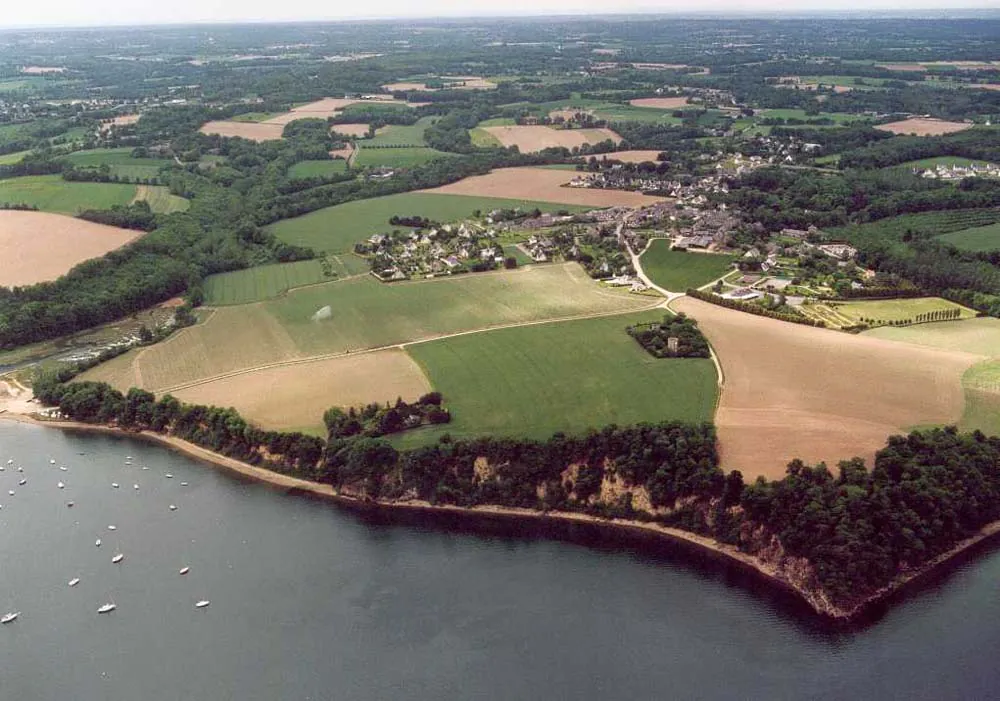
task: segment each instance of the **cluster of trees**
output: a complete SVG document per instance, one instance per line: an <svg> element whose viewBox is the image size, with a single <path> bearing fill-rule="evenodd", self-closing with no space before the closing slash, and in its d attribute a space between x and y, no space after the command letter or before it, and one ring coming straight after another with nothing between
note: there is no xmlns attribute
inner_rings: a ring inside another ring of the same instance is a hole
<svg viewBox="0 0 1000 701"><path fill-rule="evenodd" d="M988 128L974 128L972 129L938 137L920 137L900 136L871 143L865 147L850 150L840 155L840 168L874 169L890 167L917 160L941 156L961 157L1000 163L1000 144L995 130Z"/></svg>
<svg viewBox="0 0 1000 701"><path fill-rule="evenodd" d="M910 283L896 286L876 285L857 288L847 285L839 288L835 297L821 297L821 299L829 299L833 300L844 299L877 299L900 298L912 298L926 296L926 292Z"/></svg>
<svg viewBox="0 0 1000 701"><path fill-rule="evenodd" d="M108 210L100 210L88 209L81 212L77 215L79 218L98 223L113 226L150 232L157 224L157 218L150 208L149 204L144 199L127 205L114 205Z"/></svg>
<svg viewBox="0 0 1000 701"><path fill-rule="evenodd" d="M712 293L694 289L687 289L686 294L700 300L728 308L774 319L816 327L825 327L825 322L809 318L797 313L791 313L768 308L750 301L739 300L722 297Z"/></svg>
<svg viewBox="0 0 1000 701"><path fill-rule="evenodd" d="M440 223L419 215L393 215L388 222L391 226L402 226L411 228L420 229L436 227L440 227Z"/></svg>
<svg viewBox="0 0 1000 701"><path fill-rule="evenodd" d="M442 395L438 392L432 392L422 396L415 403L408 403L398 398L395 403L382 406L376 403L372 403L360 408L350 407L346 412L338 407L333 407L326 411L323 418L330 440L351 438L355 436L378 437L429 424L442 424L449 423L451 419L450 411L442 407Z"/></svg>
<svg viewBox="0 0 1000 701"><path fill-rule="evenodd" d="M626 332L631 336L648 352L657 358L674 357L693 357L706 358L710 356L709 346L707 340L698 328L696 321L679 312L676 316L666 315L661 323L653 322L633 325L626 328ZM675 348L671 349L669 339L675 339Z"/></svg>

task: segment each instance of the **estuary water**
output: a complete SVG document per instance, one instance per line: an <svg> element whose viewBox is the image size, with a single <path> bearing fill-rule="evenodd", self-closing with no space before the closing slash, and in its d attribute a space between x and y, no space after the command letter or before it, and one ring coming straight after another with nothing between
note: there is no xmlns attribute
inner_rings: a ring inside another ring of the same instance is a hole
<svg viewBox="0 0 1000 701"><path fill-rule="evenodd" d="M374 523L324 502L291 495L223 473L154 445L114 436L82 434L0 422L0 465L13 458L0 477L0 612L21 611L18 621L0 627L0 701L63 700L224 700L529 699L890 699L997 698L1000 694L1000 552L990 552L898 605L873 626L856 633L823 631L736 576L674 556L624 552L563 542L478 535L431 528ZM116 611L98 616L96 608L112 600ZM117 566L110 561L118 551L126 556Z"/></svg>

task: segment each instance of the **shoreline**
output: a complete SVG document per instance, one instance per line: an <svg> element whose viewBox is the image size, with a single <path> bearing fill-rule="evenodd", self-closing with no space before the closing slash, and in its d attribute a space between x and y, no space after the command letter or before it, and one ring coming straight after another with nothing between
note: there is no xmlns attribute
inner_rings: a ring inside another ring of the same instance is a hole
<svg viewBox="0 0 1000 701"><path fill-rule="evenodd" d="M509 524L559 525L564 527L583 526L608 534L626 535L630 541L666 543L736 568L803 604L816 616L836 625L860 624L873 611L881 609L923 583L948 572L965 561L962 556L971 555L1000 536L1000 521L993 522L916 570L900 573L892 582L847 610L829 603L822 594L800 588L779 574L775 567L756 557L706 536L652 522L602 518L576 512L544 512L525 508L484 505L473 507L434 504L419 500L400 502L370 501L340 492L329 485L286 475L224 456L179 438L150 431L130 431L119 428L71 421L43 420L24 414L2 413L0 419L72 432L87 432L121 436L155 443L200 462L273 487L281 488L290 494L320 498L358 513L391 515L396 514L424 515L438 519L458 517L465 522L495 522L499 519Z"/></svg>

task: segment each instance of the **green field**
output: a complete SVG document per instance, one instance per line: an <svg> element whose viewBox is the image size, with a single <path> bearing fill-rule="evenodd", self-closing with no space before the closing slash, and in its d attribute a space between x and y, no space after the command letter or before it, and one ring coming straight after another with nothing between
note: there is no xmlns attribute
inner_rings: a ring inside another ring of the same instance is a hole
<svg viewBox="0 0 1000 701"><path fill-rule="evenodd" d="M96 149L80 151L68 154L64 158L76 167L81 168L98 167L102 165L108 165L112 175L126 178L143 180L158 177L161 168L170 164L170 160L151 158L132 158L132 148L120 148Z"/></svg>
<svg viewBox="0 0 1000 701"><path fill-rule="evenodd" d="M1000 319L988 317L980 317L968 320L917 325L909 327L884 327L864 332L864 335L948 350L964 351L986 356L1000 356Z"/></svg>
<svg viewBox="0 0 1000 701"><path fill-rule="evenodd" d="M146 201L154 213L167 214L186 210L190 207L190 201L182 197L171 194L167 186L141 186L137 188L136 199Z"/></svg>
<svg viewBox="0 0 1000 701"><path fill-rule="evenodd" d="M310 260L259 266L247 269L212 275L204 280L205 303L212 306L245 304L275 298L292 288L332 280L324 275L320 260Z"/></svg>
<svg viewBox="0 0 1000 701"><path fill-rule="evenodd" d="M473 145L479 148L502 148L502 143L493 135L481 128L474 128L469 131L470 137Z"/></svg>
<svg viewBox="0 0 1000 701"><path fill-rule="evenodd" d="M939 165L948 166L962 166L966 167L974 165L983 166L990 165L988 161L976 160L962 157L952 156L938 156L929 158L910 161L900 164L899 167L914 168L934 168Z"/></svg>
<svg viewBox="0 0 1000 701"><path fill-rule="evenodd" d="M690 288L697 288L707 284L722 276L732 268L732 264L735 260L734 256L678 251L672 251L670 242L664 239L658 239L653 241L649 248L641 257L641 263L644 271L654 283L672 292L683 292Z"/></svg>
<svg viewBox="0 0 1000 701"><path fill-rule="evenodd" d="M962 250L978 252L1000 250L1000 223L960 230L939 236L938 239L951 244Z"/></svg>
<svg viewBox="0 0 1000 701"><path fill-rule="evenodd" d="M992 224L1000 221L1000 209L967 209L909 214L879 220L864 224L833 228L825 230L835 238L847 239L852 242L890 239L901 240L907 231L918 237L933 237Z"/></svg>
<svg viewBox="0 0 1000 701"><path fill-rule="evenodd" d="M604 119L610 122L621 121L629 121L664 124L682 124L682 119L673 116L673 110L666 110L662 109L627 105L612 104L599 107L593 110L595 116L600 119Z"/></svg>
<svg viewBox="0 0 1000 701"><path fill-rule="evenodd" d="M516 120L512 118L493 118L479 122L476 128L499 126L512 126L516 125Z"/></svg>
<svg viewBox="0 0 1000 701"><path fill-rule="evenodd" d="M367 273L370 268L366 260L352 254L327 257L331 276L325 274L320 260L316 259L259 266L247 269L212 275L205 279L205 303L213 306L246 304L275 298L296 287L331 281L349 276Z"/></svg>
<svg viewBox="0 0 1000 701"><path fill-rule="evenodd" d="M804 120L829 119L838 124L842 124L869 119L863 115L846 113L835 113L823 112L813 115L808 115L803 109L767 109L758 112L757 116L763 118L774 118Z"/></svg>
<svg viewBox="0 0 1000 701"><path fill-rule="evenodd" d="M124 184L77 182L67 182L57 175L44 175L0 180L0 203L21 204L32 205L43 211L70 214L74 214L85 209L107 209L114 205L123 205L129 203L136 195L136 186Z"/></svg>
<svg viewBox="0 0 1000 701"><path fill-rule="evenodd" d="M319 177L325 177L330 175L342 173L347 170L347 161L343 159L338 159L334 160L310 160L297 162L289 169L288 174L289 178L296 179Z"/></svg>
<svg viewBox="0 0 1000 701"><path fill-rule="evenodd" d="M544 211L586 211L587 207L576 207L557 204L494 198L469 197L457 195L412 192L371 199L355 201L323 209L295 218L282 221L267 227L275 236L286 243L311 247L318 251L339 252L351 251L356 243L374 234L391 230L388 220L394 215L410 216L417 215L444 223L468 217L477 209L484 212L499 208L538 208Z"/></svg>
<svg viewBox="0 0 1000 701"><path fill-rule="evenodd" d="M359 151L355 157L354 164L359 167L408 167L422 164L436 159L453 157L454 154L423 147L411 148L406 147L388 148L372 148L364 146L369 142L358 143Z"/></svg>
<svg viewBox="0 0 1000 701"><path fill-rule="evenodd" d="M429 281L384 284L369 276L293 290L281 298L265 303L266 308L280 323L301 351L307 355L396 344L434 336L506 324L548 319L556 319L597 312L627 311L649 306L652 300L622 292L604 290L576 264L534 266L517 271L460 275ZM324 322L313 322L312 315L324 306L330 306L334 317Z"/></svg>
<svg viewBox="0 0 1000 701"><path fill-rule="evenodd" d="M364 139L362 144L404 146L426 146L424 135L426 130L433 122L435 118L424 117L412 125L391 125L381 130L371 139Z"/></svg>
<svg viewBox="0 0 1000 701"><path fill-rule="evenodd" d="M232 116L229 120L237 122L260 123L285 113L277 112L250 112Z"/></svg>
<svg viewBox="0 0 1000 701"><path fill-rule="evenodd" d="M575 263L547 265L502 272L460 275L428 281L384 284L367 275L294 289L276 298L256 304L218 307L210 311L206 322L184 330L168 342L148 347L137 361L147 387L172 387L197 379L294 358L369 349L512 324L559 320L593 314L638 312L656 304L658 300L602 288ZM332 316L319 322L313 318L317 311L329 305ZM238 284L230 277L233 295Z"/></svg>
<svg viewBox="0 0 1000 701"><path fill-rule="evenodd" d="M920 314L953 309L957 308L961 310L961 319L970 319L975 317L975 312L952 302L936 297L877 300L844 302L834 302L805 305L801 307L802 312L811 318L822 320L831 328L839 328L867 323L871 326L914 319ZM863 319L877 320L864 322Z"/></svg>
<svg viewBox="0 0 1000 701"><path fill-rule="evenodd" d="M30 150L26 150L0 155L0 165L12 165L19 162L27 155L32 152Z"/></svg>
<svg viewBox="0 0 1000 701"><path fill-rule="evenodd" d="M716 373L709 359L656 359L643 350L624 330L627 324L663 318L660 312L647 313L522 327L457 337L408 346L407 350L425 371L435 390L442 392L454 418L449 425L408 432L399 442L410 445L432 442L445 433L462 438L487 435L545 438L558 431L574 434L613 423L621 425L669 420L699 422L712 420L717 394Z"/></svg>
<svg viewBox="0 0 1000 701"><path fill-rule="evenodd" d="M1000 434L1000 361L993 359L975 365L964 373L962 381L966 404L960 424L961 429L967 431L979 430L988 435L995 436Z"/></svg>

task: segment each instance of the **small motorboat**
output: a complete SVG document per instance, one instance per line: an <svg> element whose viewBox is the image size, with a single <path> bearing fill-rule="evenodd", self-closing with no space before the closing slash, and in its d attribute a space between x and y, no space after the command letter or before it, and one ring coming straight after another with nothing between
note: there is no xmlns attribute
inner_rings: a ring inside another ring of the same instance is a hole
<svg viewBox="0 0 1000 701"><path fill-rule="evenodd" d="M8 624L16 620L19 616L21 612L9 612L0 618L0 624Z"/></svg>
<svg viewBox="0 0 1000 701"><path fill-rule="evenodd" d="M146 466L142 466L142 468L140 469L145 470L143 471L150 469Z"/></svg>
<svg viewBox="0 0 1000 701"><path fill-rule="evenodd" d="M57 486L59 489L63 489L65 488L65 484L61 481L60 480L57 484Z"/></svg>
<svg viewBox="0 0 1000 701"><path fill-rule="evenodd" d="M5 467L1 465L0 466L0 472L1 472L5 471Z"/></svg>
<svg viewBox="0 0 1000 701"><path fill-rule="evenodd" d="M183 481L179 484L183 487L184 487L188 486L188 482L184 481Z"/></svg>
<svg viewBox="0 0 1000 701"><path fill-rule="evenodd" d="M199 600L195 605L196 608L204 608L209 606L211 601L207 600Z"/></svg>
<svg viewBox="0 0 1000 701"><path fill-rule="evenodd" d="M118 483L114 482L113 484L112 482L112 486L114 489L118 489L120 486Z"/></svg>
<svg viewBox="0 0 1000 701"><path fill-rule="evenodd" d="M138 490L139 489L139 485L138 484L134 484L133 486L134 490Z"/></svg>
<svg viewBox="0 0 1000 701"><path fill-rule="evenodd" d="M185 575L189 573L190 569L190 567L186 566L179 570L179 574L181 575Z"/></svg>
<svg viewBox="0 0 1000 701"><path fill-rule="evenodd" d="M26 479L21 479L18 484L20 485L18 486L22 486L26 485L27 481Z"/></svg>
<svg viewBox="0 0 1000 701"><path fill-rule="evenodd" d="M129 455L130 456L126 456L126 460L129 461L133 460L133 457Z"/></svg>
<svg viewBox="0 0 1000 701"><path fill-rule="evenodd" d="M96 547L100 547L102 543L101 539L99 537L97 540L96 538L95 545Z"/></svg>
<svg viewBox="0 0 1000 701"><path fill-rule="evenodd" d="M112 562L115 564L122 562L125 556L122 553L118 553L112 558Z"/></svg>
<svg viewBox="0 0 1000 701"><path fill-rule="evenodd" d="M23 473L23 469L22 467L18 467L16 472Z"/></svg>
<svg viewBox="0 0 1000 701"><path fill-rule="evenodd" d="M50 464L56 464L56 460L54 459L50 459Z"/></svg>
<svg viewBox="0 0 1000 701"><path fill-rule="evenodd" d="M114 525L109 525L108 528L108 530L113 531L117 530L117 527Z"/></svg>
<svg viewBox="0 0 1000 701"><path fill-rule="evenodd" d="M168 479L172 479L173 477L174 476L170 473L166 473L165 476Z"/></svg>
<svg viewBox="0 0 1000 701"><path fill-rule="evenodd" d="M65 466L61 466L59 467L60 471L68 471L68 468Z"/></svg>
<svg viewBox="0 0 1000 701"><path fill-rule="evenodd" d="M15 491L13 490L8 490L8 494L11 496L13 496L15 495Z"/></svg>
<svg viewBox="0 0 1000 701"><path fill-rule="evenodd" d="M7 464L8 465L14 464L13 463L13 459L8 459Z"/></svg>
<svg viewBox="0 0 1000 701"><path fill-rule="evenodd" d="M68 582L68 586L73 587L75 587L81 581L80 578L73 578Z"/></svg>
<svg viewBox="0 0 1000 701"><path fill-rule="evenodd" d="M116 606L112 601L103 605L97 610L98 614L106 614L111 612L115 610Z"/></svg>
<svg viewBox="0 0 1000 701"><path fill-rule="evenodd" d="M72 508L75 504L75 502L71 501L67 502L67 508Z"/></svg>
<svg viewBox="0 0 1000 701"><path fill-rule="evenodd" d="M175 511L177 510L177 506L172 504L168 506L170 511Z"/></svg>

